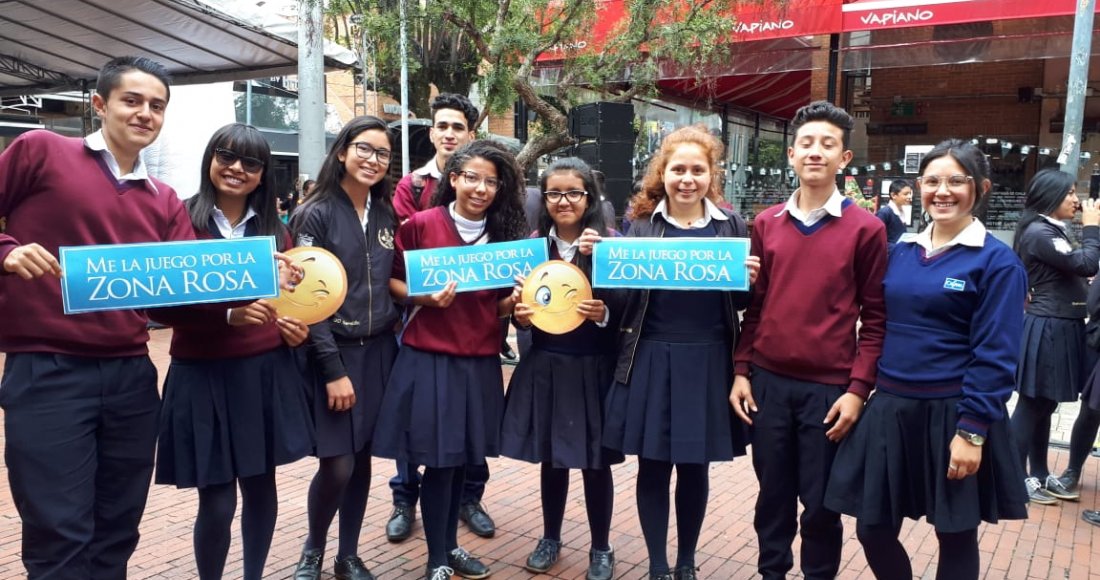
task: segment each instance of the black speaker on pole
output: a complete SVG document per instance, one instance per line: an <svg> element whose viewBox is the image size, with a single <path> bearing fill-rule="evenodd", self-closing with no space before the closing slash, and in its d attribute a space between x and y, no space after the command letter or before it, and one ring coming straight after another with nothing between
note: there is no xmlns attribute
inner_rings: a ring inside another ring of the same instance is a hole
<svg viewBox="0 0 1100 580"><path fill-rule="evenodd" d="M571 134L580 141L573 149L573 155L582 159L594 169L602 171L606 177L605 194L612 203L617 215L622 215L630 195L633 178L633 163L635 136L633 124L634 116L633 103L595 102L574 107L569 113L569 123Z"/></svg>
<svg viewBox="0 0 1100 580"><path fill-rule="evenodd" d="M633 118L634 118L633 103L598 102L575 106L569 111L570 130L573 136L581 140L590 139L595 139L603 141L634 141Z"/></svg>

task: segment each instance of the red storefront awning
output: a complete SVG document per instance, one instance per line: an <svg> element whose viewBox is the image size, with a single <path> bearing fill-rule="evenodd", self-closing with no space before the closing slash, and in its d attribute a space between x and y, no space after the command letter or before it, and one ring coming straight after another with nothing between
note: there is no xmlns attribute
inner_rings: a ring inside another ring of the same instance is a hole
<svg viewBox="0 0 1100 580"><path fill-rule="evenodd" d="M841 31L841 0L788 0L782 3L753 0L737 0L730 18L729 38L731 42L739 42L836 33ZM625 0L595 0L596 20L591 30L558 44L538 57L539 62L561 60L562 56L573 50L582 53L602 50L610 37L622 23L626 13ZM685 42L692 42L691 38L684 38Z"/></svg>
<svg viewBox="0 0 1100 580"><path fill-rule="evenodd" d="M811 92L811 70L799 70L774 73L724 76L701 83L691 79L661 80L657 84L663 93L691 101L725 103L784 119L791 119L798 108L810 102Z"/></svg>
<svg viewBox="0 0 1100 580"><path fill-rule="evenodd" d="M842 8L842 28L844 32L851 32L921 26L929 26L1002 20L1074 15L1076 0L849 0Z"/></svg>

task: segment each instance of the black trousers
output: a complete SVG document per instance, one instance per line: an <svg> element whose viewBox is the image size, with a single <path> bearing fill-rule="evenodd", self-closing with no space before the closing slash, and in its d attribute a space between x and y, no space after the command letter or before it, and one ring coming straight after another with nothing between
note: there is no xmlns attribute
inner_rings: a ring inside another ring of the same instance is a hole
<svg viewBox="0 0 1100 580"><path fill-rule="evenodd" d="M11 492L22 521L22 559L30 578L124 580L128 561L138 542L138 527L145 507L153 466L160 405L156 384L156 370L148 357L93 358L43 353L10 353L7 357L0 389L0 404L5 412L6 459Z"/></svg>
<svg viewBox="0 0 1100 580"><path fill-rule="evenodd" d="M800 381L753 367L752 390L759 411L753 416L752 457L760 488L756 505L754 524L760 543L759 571L763 578L784 578L793 565L792 542L801 525L801 568L806 579L834 579L839 569L843 532L839 514L825 508L823 502L825 489L837 446L824 437L829 426L823 423L828 410L845 391L845 387ZM796 517L799 499L804 507L801 518Z"/></svg>

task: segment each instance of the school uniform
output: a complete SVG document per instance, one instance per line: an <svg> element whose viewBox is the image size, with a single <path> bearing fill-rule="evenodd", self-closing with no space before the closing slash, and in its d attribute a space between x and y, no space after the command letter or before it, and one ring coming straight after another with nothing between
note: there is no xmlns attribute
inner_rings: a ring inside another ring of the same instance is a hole
<svg viewBox="0 0 1100 580"><path fill-rule="evenodd" d="M1086 344L1086 366L1090 371L1081 393L1081 402L1094 410L1100 410L1100 373L1097 369L1100 364L1100 352ZM1087 309L1090 319L1089 326L1100 326L1100 284L1092 283L1089 287L1087 298Z"/></svg>
<svg viewBox="0 0 1100 580"><path fill-rule="evenodd" d="M932 250L929 227L916 242L898 243L891 257L884 283L888 316L882 356L879 360L877 388L852 431L841 444L834 462L825 502L829 508L857 517L861 526L898 526L902 519L926 517L939 533L952 533L975 529L981 521L1026 518L1027 495L1023 485L1024 474L1006 419L1005 404L1013 391L1026 285L1025 271L1011 249L986 232L976 219L952 244ZM947 479L951 441L959 429L986 437L978 473L959 481Z"/></svg>
<svg viewBox="0 0 1100 580"><path fill-rule="evenodd" d="M761 258L761 269L753 289L752 303L743 316L741 340L734 354L736 374L750 377L757 412L752 417L753 465L760 485L753 524L760 540L759 571L764 578L783 578L793 566L792 541L801 526L801 570L807 578L833 578L839 569L842 531L839 514L823 506L825 486L837 446L824 436L829 426L822 423L829 409L846 392L866 399L875 382L875 365L881 351L885 317L881 283L886 264L887 245L883 223L835 190L823 207L804 214L798 207L798 191L785 202L756 214L752 236L752 254Z"/></svg>
<svg viewBox="0 0 1100 580"><path fill-rule="evenodd" d="M503 382L498 353L501 337L497 314L498 302L513 291L509 288L458 293L448 308L421 307L411 309L402 337L402 344L382 402L379 420L375 429L374 453L379 456L402 460L414 464L443 468L485 463L485 458L498 456L500 447L500 421L503 405ZM398 231L392 277L403 280L405 276L405 251L469 245L488 241L484 234L472 243L464 241L457 228L449 207L441 206L414 214Z"/></svg>
<svg viewBox="0 0 1100 580"><path fill-rule="evenodd" d="M525 354L516 368L508 387L502 425L501 455L533 463L547 463L554 468L577 469L600 469L623 461L622 454L603 447L603 404L610 386L615 360L615 338L617 327L586 320L577 329L561 335L549 334L535 327L531 328L532 348ZM552 231L548 239L550 259L563 259ZM596 289L593 297L604 300L610 314L612 308L607 302L611 294ZM575 246L567 249L572 263L576 263Z"/></svg>
<svg viewBox="0 0 1100 580"><path fill-rule="evenodd" d="M124 579L127 562L139 540L138 527L145 505L153 464L160 404L154 367L147 354L147 320L143 312L126 309L64 316L59 279L49 274L29 281L6 273L0 276L0 350L7 353L0 393L0 403L5 413L5 457L13 499L22 521L22 559L30 579ZM100 131L83 139L63 137L45 130L23 133L0 154L0 216L6 217L6 229L0 235L0 261L18 246L35 242L57 257L59 246L191 240L194 236L188 215L172 187L149 176L139 158L131 173L123 176Z"/></svg>
<svg viewBox="0 0 1100 580"><path fill-rule="evenodd" d="M383 395L396 354L396 343L393 330L399 315L389 291L396 223L392 209L370 197L362 221L348 196L343 190L322 198L312 198L296 210L291 225L296 245L321 247L335 254L346 270L348 285L345 301L333 316L311 326L308 342L309 361L313 373L311 395L316 435L315 455L320 458L354 454L365 448L372 439ZM327 383L343 377L350 378L355 394L355 404L346 411L333 411L328 406Z"/></svg>
<svg viewBox="0 0 1100 580"><path fill-rule="evenodd" d="M747 436L741 422L734 418L728 399L734 373L730 355L738 335L737 311L748 304L748 292L633 290L626 293L620 327L619 352L612 386L607 397L604 428L604 446L622 453L670 463L704 463L730 460L745 453ZM743 237L748 233L744 221L736 214L721 210L706 200L709 221L704 227L685 229L668 222L662 201L650 219L635 220L627 237Z"/></svg>
<svg viewBox="0 0 1100 580"><path fill-rule="evenodd" d="M1028 226L1017 242L1019 254L1027 271L1029 299L1026 305L1016 386L1022 395L1059 402L1076 401L1089 373L1084 335L1084 319L1086 315L1087 278L1096 274L1100 267L1100 226L1083 226L1081 248L1073 249L1063 222L1043 216Z"/></svg>
<svg viewBox="0 0 1100 580"><path fill-rule="evenodd" d="M879 209L876 215L883 223L886 229L887 243L891 246L897 243L905 232L907 228L900 215L900 210L893 201Z"/></svg>
<svg viewBox="0 0 1100 580"><path fill-rule="evenodd" d="M277 466L291 463L311 453L314 445L313 425L305 381L294 350L287 346L275 324L230 326L225 304L183 309L162 309L150 311L151 318L173 327L171 362L165 383L158 442L156 484L172 484L180 488L204 487L273 472ZM251 209L235 230L221 215L212 216L207 230L195 232L198 238L219 239L257 235ZM225 223L219 228L218 219Z"/></svg>
<svg viewBox="0 0 1100 580"><path fill-rule="evenodd" d="M441 171L434 157L423 166L413 171L401 178L395 187L393 199L394 210L399 224L404 222L417 212L431 207L431 199L438 184L442 177Z"/></svg>

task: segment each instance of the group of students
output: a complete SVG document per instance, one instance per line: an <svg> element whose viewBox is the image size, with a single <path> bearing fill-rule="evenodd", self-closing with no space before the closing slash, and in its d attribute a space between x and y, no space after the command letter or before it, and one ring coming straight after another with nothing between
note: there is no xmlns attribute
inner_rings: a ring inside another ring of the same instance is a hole
<svg viewBox="0 0 1100 580"><path fill-rule="evenodd" d="M888 254L884 224L839 194L834 177L849 162L852 118L838 107L820 101L801 108L788 157L801 185L785 203L764 210L754 218L746 292L599 289L576 308L586 319L575 331L555 336L533 328L532 346L513 374L506 396L500 366L501 319L529 327L532 311L516 288L460 292L454 283L430 295L408 296L405 252L544 237L551 256L574 263L589 276L594 246L609 232L592 169L574 157L556 161L541 175L538 230L532 235L523 212L523 178L512 154L492 141L440 139L436 147L449 149L426 201L422 190L391 195L392 135L378 118L357 116L341 130L323 162L314 194L292 216L289 232L278 222L268 146L254 128L234 123L217 131L204 150L200 191L183 205L168 186L146 175L139 151L157 136L170 95L164 67L146 59L115 59L101 73L93 103L104 129L82 140L31 131L0 155L0 349L8 353L2 384L9 480L23 523L23 561L31 578L125 578L158 449L155 481L199 490L193 543L200 578L221 578L239 487L245 578L261 578L278 511L274 469L312 453L319 468L308 490L308 527L295 580L321 578L328 530L338 513L339 542L333 562L335 577L374 578L357 553L374 455L424 467L420 496L428 554L425 579L485 578L491 569L457 544L457 528L473 471L500 454L540 465L543 534L525 562L532 572L548 572L560 551L569 469L581 469L591 538L587 579L614 578L612 467L627 455L638 456L637 507L654 580L697 578L695 553L709 498L709 464L745 454L747 445L760 483L753 526L760 538L759 574L782 579L793 567L791 544L801 526L802 572L807 578L834 578L840 569L841 513L856 516L859 541L876 578L911 578L910 561L898 535L903 518L928 518L941 542L937 578L977 578L979 522L1026 518L1023 469L1004 415L1015 383L1028 274L1015 254L972 215L990 189L988 162L975 145L952 139L935 146L921 161L917 187L932 225ZM347 299L334 316L308 327L261 302L149 311L175 328L162 410L156 392L156 374L147 356L144 313L61 314L57 246L273 235L279 247L318 246L337 254L348 275ZM747 237L746 223L736 212L722 209L718 175L722 144L705 130L687 126L666 136L634 199L630 237ZM677 553L668 563L668 518L676 508ZM408 193L417 194L418 210L401 216ZM64 208L68 227L57 228L57 208Z"/></svg>

